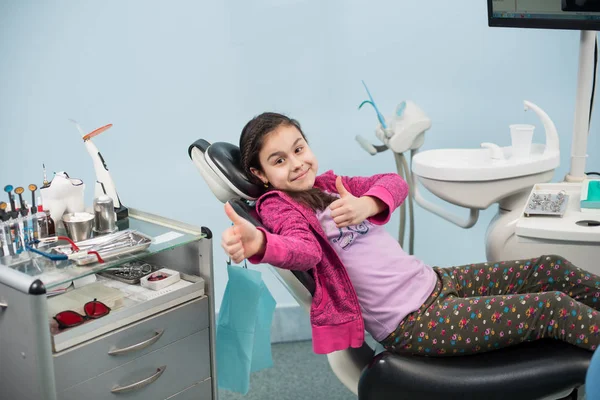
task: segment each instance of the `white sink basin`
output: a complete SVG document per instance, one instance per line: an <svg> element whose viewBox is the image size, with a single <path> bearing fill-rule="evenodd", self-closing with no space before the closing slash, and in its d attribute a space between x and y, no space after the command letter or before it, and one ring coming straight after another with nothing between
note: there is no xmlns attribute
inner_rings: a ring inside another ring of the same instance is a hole
<svg viewBox="0 0 600 400"><path fill-rule="evenodd" d="M556 169L560 163L560 152L545 152L545 144L532 144L532 149L530 157L525 159L511 159L511 147L502 147L504 159L492 159L490 149L442 149L425 151L414 156L412 163L412 172L419 177L443 181L488 181L512 178L536 174Z"/></svg>
<svg viewBox="0 0 600 400"><path fill-rule="evenodd" d="M412 172L427 189L442 199L456 205L473 209L487 209L490 205L505 199L510 200L511 196L531 188L534 184L549 182L553 177L555 169L560 165L560 152L546 152L544 144L533 144L531 155L528 159L511 159L511 147L501 148L505 159L492 159L490 149L447 149L431 150L415 155L412 161Z"/></svg>
<svg viewBox="0 0 600 400"><path fill-rule="evenodd" d="M411 166L412 174L417 176L418 180L435 195L453 204L473 209L485 209L497 201L503 208L513 207L523 194L524 189L528 191L534 184L548 182L553 178L554 170L560 165L560 153L558 135L556 127L548 115L536 105L528 101L524 101L524 110L533 110L543 123L546 139L546 144L531 144L529 157L512 158L512 147L500 147L492 143L482 143L480 149L443 149L426 151L413 156Z"/></svg>

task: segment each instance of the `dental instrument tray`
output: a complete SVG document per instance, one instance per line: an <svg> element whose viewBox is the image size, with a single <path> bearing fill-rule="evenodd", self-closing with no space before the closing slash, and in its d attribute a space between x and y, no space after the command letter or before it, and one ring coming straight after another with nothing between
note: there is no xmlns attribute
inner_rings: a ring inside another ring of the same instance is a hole
<svg viewBox="0 0 600 400"><path fill-rule="evenodd" d="M557 192L547 192L549 191L542 192L532 191L525 208L524 213L525 217L538 216L555 216L562 217L567 209L569 196L564 190Z"/></svg>
<svg viewBox="0 0 600 400"><path fill-rule="evenodd" d="M76 243L80 251L74 252L70 245L60 246L54 247L52 251L70 256L71 254L81 253L81 257L74 257L73 261L80 266L96 263L98 259L95 254L89 254L90 251L96 251L104 261L124 255L128 255L146 250L152 244L152 238L137 231L133 230L125 230L116 233L105 235L82 241Z"/></svg>
<svg viewBox="0 0 600 400"><path fill-rule="evenodd" d="M143 261L132 261L122 265L109 268L98 273L99 275L125 283L134 285L140 283L140 279L160 269L160 267L155 266Z"/></svg>

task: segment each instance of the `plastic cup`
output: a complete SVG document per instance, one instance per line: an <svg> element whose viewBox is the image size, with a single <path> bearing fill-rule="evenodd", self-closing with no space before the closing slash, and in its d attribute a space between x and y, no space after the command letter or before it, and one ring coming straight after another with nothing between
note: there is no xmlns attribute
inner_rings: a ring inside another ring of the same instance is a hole
<svg viewBox="0 0 600 400"><path fill-rule="evenodd" d="M511 135L512 147L512 158L528 158L530 155L532 144L533 135L535 127L534 125L524 124L515 124L509 126Z"/></svg>

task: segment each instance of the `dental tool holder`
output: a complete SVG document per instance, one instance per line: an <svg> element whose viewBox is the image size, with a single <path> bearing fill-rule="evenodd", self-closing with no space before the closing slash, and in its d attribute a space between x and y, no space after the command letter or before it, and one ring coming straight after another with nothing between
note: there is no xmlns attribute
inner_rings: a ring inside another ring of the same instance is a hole
<svg viewBox="0 0 600 400"><path fill-rule="evenodd" d="M431 119L426 115L424 111L411 101L406 101L400 103L396 108L394 115L390 118L386 118L388 128L384 128L378 124L375 134L384 144L394 152L399 154L411 150L415 150L421 147L424 143L424 134L431 126Z"/></svg>
<svg viewBox="0 0 600 400"><path fill-rule="evenodd" d="M21 216L0 222L0 256L12 256L17 255L25 251L25 244L43 238L50 236L54 234L54 223L47 212L39 212L37 213L28 215L23 217Z"/></svg>
<svg viewBox="0 0 600 400"><path fill-rule="evenodd" d="M424 111L411 101L402 101L396 108L394 115L385 119L385 127L379 122L375 131L376 137L385 145L374 145L358 134L355 138L362 148L370 154L374 155L385 150L390 149L394 152L400 154L410 150L418 150L424 143L424 134L431 126L431 119L426 115Z"/></svg>

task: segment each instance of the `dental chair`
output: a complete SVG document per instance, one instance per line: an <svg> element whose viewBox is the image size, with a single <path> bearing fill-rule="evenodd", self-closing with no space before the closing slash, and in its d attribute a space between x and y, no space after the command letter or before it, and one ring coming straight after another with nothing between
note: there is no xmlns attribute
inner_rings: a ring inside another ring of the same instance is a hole
<svg viewBox="0 0 600 400"><path fill-rule="evenodd" d="M593 353L559 341L545 339L477 355L449 357L442 358L395 354L385 351L378 353L366 342L359 348L352 348L332 353L327 355L331 368L340 381L361 400L434 400L442 399L503 400L538 400L577 399L577 389L584 384L587 370ZM221 142L212 144L201 138L189 147L188 154L217 198L224 203L229 201L238 214L257 226L262 226L253 206L253 201L263 193L263 188L248 181L240 167L240 152L237 146ZM271 267L275 274L299 303L309 311L315 286L312 276L308 272L286 270Z"/></svg>

